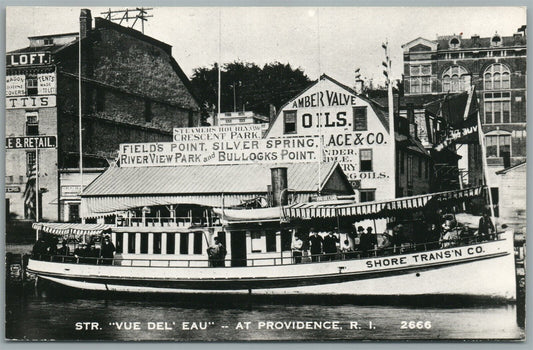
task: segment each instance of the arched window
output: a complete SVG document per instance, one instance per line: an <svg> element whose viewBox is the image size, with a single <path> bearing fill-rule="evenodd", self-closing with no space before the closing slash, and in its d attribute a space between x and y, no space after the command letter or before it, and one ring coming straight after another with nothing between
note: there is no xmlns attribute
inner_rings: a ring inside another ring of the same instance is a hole
<svg viewBox="0 0 533 350"><path fill-rule="evenodd" d="M465 68L461 66L452 66L445 70L442 76L443 92L458 92L467 90L469 88L471 81L471 76Z"/></svg>
<svg viewBox="0 0 533 350"><path fill-rule="evenodd" d="M502 41L500 36L498 35L494 35L491 39L491 46L498 47L496 46L501 46Z"/></svg>
<svg viewBox="0 0 533 350"><path fill-rule="evenodd" d="M508 67L500 63L496 63L491 65L485 70L484 77L484 90L491 90L510 89L510 71Z"/></svg>
<svg viewBox="0 0 533 350"><path fill-rule="evenodd" d="M449 41L449 44L450 48L455 49L460 47L460 42L459 38L455 37Z"/></svg>

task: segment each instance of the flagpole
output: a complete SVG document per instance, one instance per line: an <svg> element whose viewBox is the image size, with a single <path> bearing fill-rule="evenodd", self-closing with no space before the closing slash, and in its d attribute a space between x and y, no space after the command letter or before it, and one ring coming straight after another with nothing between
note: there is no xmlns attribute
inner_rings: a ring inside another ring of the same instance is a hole
<svg viewBox="0 0 533 350"><path fill-rule="evenodd" d="M221 9L219 9L219 39L218 58L217 71L218 79L218 83L217 104L217 115L215 118L215 125L219 125L219 121L218 118L221 112L221 66L220 68L221 62Z"/></svg>
<svg viewBox="0 0 533 350"><path fill-rule="evenodd" d="M323 146L322 123L322 112L321 105L322 104L318 103L319 109L318 121L319 141L319 146L318 169L318 194L320 197L321 193L322 168L323 154ZM318 84L320 84L321 76L321 61L320 38L320 28L319 7L316 11L317 17L317 30L318 64L319 69L318 74Z"/></svg>
<svg viewBox="0 0 533 350"><path fill-rule="evenodd" d="M39 150L36 142L35 154L36 154L35 162L36 174L35 173L36 179L36 222L40 222L40 217L39 213L40 209L39 198L39 192L40 194L39 188L40 184L39 183Z"/></svg>
<svg viewBox="0 0 533 350"><path fill-rule="evenodd" d="M489 205L491 214L491 218L494 226L495 232L497 227L496 223L496 219L494 211L492 194L491 187L489 183L488 169L486 157L486 151L483 131L480 118L479 109L477 115L477 123L479 139L481 147L482 163L484 179L485 179L485 184L488 190Z"/></svg>

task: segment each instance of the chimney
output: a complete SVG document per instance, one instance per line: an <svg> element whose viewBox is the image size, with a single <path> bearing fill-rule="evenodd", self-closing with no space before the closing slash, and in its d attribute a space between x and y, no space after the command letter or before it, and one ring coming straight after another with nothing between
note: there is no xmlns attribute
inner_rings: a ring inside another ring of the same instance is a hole
<svg viewBox="0 0 533 350"><path fill-rule="evenodd" d="M357 79L355 82L355 92L359 95L363 93L364 81L361 79Z"/></svg>
<svg viewBox="0 0 533 350"><path fill-rule="evenodd" d="M287 167L278 167L276 168L271 168L272 195L272 202L274 207L280 206L288 204L288 194L287 187L288 189L287 172Z"/></svg>
<svg viewBox="0 0 533 350"><path fill-rule="evenodd" d="M477 34L473 34L471 37L472 42L473 46L478 47L480 43L479 42L480 36Z"/></svg>
<svg viewBox="0 0 533 350"><path fill-rule="evenodd" d="M92 20L91 11L88 9L81 9L80 16L80 34L81 38L80 39L86 38L92 28Z"/></svg>

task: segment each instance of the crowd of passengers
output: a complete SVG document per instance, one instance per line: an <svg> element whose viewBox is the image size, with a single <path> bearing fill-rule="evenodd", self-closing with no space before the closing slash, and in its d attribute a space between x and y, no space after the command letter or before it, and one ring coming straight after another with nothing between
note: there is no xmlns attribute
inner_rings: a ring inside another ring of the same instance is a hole
<svg viewBox="0 0 533 350"><path fill-rule="evenodd" d="M453 215L449 214L442 215L438 213L437 220L430 223L427 227L421 222L413 224L409 229L401 223L388 223L385 232L376 234L371 226L366 228L360 226L344 235L345 239L341 243L340 234L331 231L319 232L311 227L308 233L299 232L294 235L291 247L295 263L302 263L307 256L313 262L360 258L406 253L408 252L445 248L496 239L495 229L488 213L484 213L480 219L477 231L465 225L458 224Z"/></svg>
<svg viewBox="0 0 533 350"><path fill-rule="evenodd" d="M113 260L116 249L114 245L111 241L110 236L108 232L105 231L99 244L96 239L91 238L88 242L74 242L75 248L71 249L67 240L63 239L60 246L58 237L48 233L44 232L36 242L33 247L32 254L35 259L71 262L78 262L98 264L104 264L111 265Z"/></svg>

